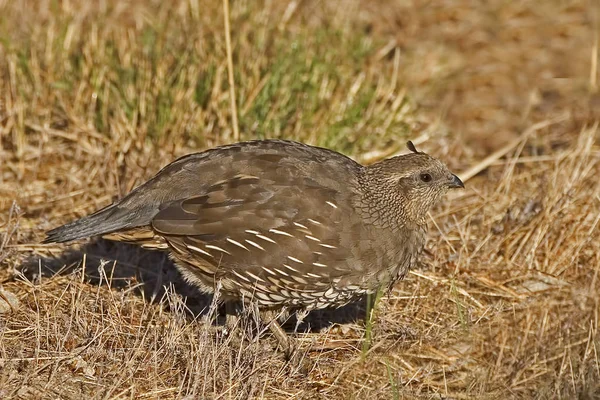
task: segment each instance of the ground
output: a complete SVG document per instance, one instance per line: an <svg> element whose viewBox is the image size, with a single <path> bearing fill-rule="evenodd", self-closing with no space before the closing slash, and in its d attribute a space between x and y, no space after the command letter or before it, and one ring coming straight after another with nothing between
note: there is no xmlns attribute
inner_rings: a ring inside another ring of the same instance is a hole
<svg viewBox="0 0 600 400"><path fill-rule="evenodd" d="M551 399L600 398L598 315L600 298L600 228L598 48L600 25L600 5L594 1L382 1L231 1L229 15L224 14L222 2L190 0L156 1L0 0L0 367L0 397L7 398L348 399ZM336 149L367 164L404 150L409 138L421 149L443 160L466 181L466 191L449 195L431 214L428 250L419 267L380 299L372 313L367 314L364 303L309 316L298 337L309 368L307 372L286 364L272 337L255 332L252 318L245 318L234 334L224 335L214 301L185 284L165 255L98 239L65 245L40 245L46 230L100 208L128 192L178 155L238 140L243 138L289 138ZM237 127L232 112L224 15L229 19Z"/></svg>

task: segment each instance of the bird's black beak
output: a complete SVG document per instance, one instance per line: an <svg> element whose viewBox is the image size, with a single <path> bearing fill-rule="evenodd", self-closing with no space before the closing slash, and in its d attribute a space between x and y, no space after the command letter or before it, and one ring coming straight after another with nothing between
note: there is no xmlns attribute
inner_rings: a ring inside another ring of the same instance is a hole
<svg viewBox="0 0 600 400"><path fill-rule="evenodd" d="M459 177L453 174L452 175L448 183L449 188L464 188L464 184L463 183Z"/></svg>

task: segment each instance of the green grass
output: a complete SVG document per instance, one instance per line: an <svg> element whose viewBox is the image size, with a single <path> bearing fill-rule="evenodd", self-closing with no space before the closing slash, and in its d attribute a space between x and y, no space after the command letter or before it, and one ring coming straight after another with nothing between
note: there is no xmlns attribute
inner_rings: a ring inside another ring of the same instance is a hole
<svg viewBox="0 0 600 400"><path fill-rule="evenodd" d="M467 309L462 301L462 297L459 293L454 279L452 279L450 283L450 294L452 299L456 306L456 314L460 325L463 330L467 330L469 326L468 316L467 313Z"/></svg>
<svg viewBox="0 0 600 400"><path fill-rule="evenodd" d="M63 126L77 120L93 126L96 131L110 137L123 130L142 132L142 137L160 145L167 142L192 140L201 145L206 141L208 129L215 137L231 129L228 102L228 86L224 66L225 52L218 23L192 25L191 16L173 17L169 7L163 5L156 14L146 15L140 26L130 26L125 33L114 29L113 7L97 14L92 24L86 18L80 24L56 5L49 12L57 27L50 32L29 31L20 38L13 35L10 24L0 24L0 36L8 45L8 59L16 56L16 83L22 103L33 104L36 98L57 98L56 102L25 110L27 120L42 120L51 113L55 124ZM286 137L336 149L350 154L404 140L409 129L404 118L391 118L387 110L396 92L381 84L392 80L390 69L374 69L370 67L373 56L382 43L357 31L326 25L310 31L282 30L276 25L257 25L257 14L249 4L247 10L238 10L232 17L235 82L242 139Z"/></svg>
<svg viewBox="0 0 600 400"><path fill-rule="evenodd" d="M361 357L363 361L366 360L369 350L371 349L373 337L373 331L375 322L376 314L377 307L381 298L383 295L383 290L380 288L375 294L375 296L369 293L366 300L367 304L365 319L365 331L363 340L362 344Z"/></svg>
<svg viewBox="0 0 600 400"><path fill-rule="evenodd" d="M400 389L399 391L397 380L394 378L392 369L389 364L389 363L386 362L386 368L387 372L393 400L399 400L400 398Z"/></svg>

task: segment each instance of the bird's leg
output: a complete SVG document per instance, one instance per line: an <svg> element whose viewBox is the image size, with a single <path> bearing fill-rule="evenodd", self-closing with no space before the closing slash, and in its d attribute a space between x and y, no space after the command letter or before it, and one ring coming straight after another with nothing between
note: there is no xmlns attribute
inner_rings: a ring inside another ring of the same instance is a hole
<svg viewBox="0 0 600 400"><path fill-rule="evenodd" d="M261 312L261 318L263 322L268 324L268 327L274 336L275 336L284 352L286 358L290 366L297 369L301 373L306 374L310 369L310 362L300 350L299 347L299 343L285 332L277 320L279 316L287 310L282 310L279 314L272 311L265 311Z"/></svg>
<svg viewBox="0 0 600 400"><path fill-rule="evenodd" d="M297 333L299 327L302 323L310 311L310 309L306 308L307 309L298 310L296 313L296 323L294 331L294 333Z"/></svg>
<svg viewBox="0 0 600 400"><path fill-rule="evenodd" d="M269 310L267 311L261 311L261 318L263 322L267 324L268 328L278 341L281 347L288 358L290 358L295 351L297 346L294 340L288 336L279 323L278 318L282 313L276 313L273 311Z"/></svg>
<svg viewBox="0 0 600 400"><path fill-rule="evenodd" d="M225 328L228 335L230 335L239 324L240 318L237 312L238 311L235 303L231 301L227 301L225 305L226 309L226 317Z"/></svg>

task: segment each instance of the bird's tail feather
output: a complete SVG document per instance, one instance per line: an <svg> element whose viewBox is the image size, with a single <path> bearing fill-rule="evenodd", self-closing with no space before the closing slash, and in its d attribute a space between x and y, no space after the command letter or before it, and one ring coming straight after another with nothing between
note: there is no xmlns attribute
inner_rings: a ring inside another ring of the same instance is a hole
<svg viewBox="0 0 600 400"><path fill-rule="evenodd" d="M119 204L112 204L92 214L46 232L46 237L43 243L59 243L91 237L111 233L120 230L149 224L151 217L147 217L147 210L134 210L122 208Z"/></svg>

